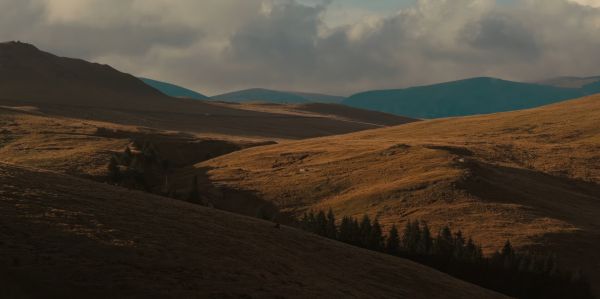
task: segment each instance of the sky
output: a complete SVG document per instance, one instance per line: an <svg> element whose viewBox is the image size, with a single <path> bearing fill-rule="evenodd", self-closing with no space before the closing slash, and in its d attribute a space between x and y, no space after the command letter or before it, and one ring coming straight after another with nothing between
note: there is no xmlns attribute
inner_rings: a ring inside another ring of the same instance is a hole
<svg viewBox="0 0 600 299"><path fill-rule="evenodd" d="M414 86L480 76L490 76L519 81L532 81L564 75L583 76L600 75L600 0L0 0L0 41L18 40L31 43L44 50L63 56L75 57L111 65L121 71L181 85L209 95L240 89L254 87L348 95L365 90Z"/></svg>

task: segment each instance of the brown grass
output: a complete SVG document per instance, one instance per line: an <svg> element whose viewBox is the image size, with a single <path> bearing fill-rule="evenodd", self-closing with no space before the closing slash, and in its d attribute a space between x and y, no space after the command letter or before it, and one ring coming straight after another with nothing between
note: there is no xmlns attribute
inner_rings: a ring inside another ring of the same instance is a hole
<svg viewBox="0 0 600 299"><path fill-rule="evenodd" d="M600 283L600 258L597 253L600 249L600 145L600 95L536 109L480 116L425 121L395 127L253 148L217 158L197 165L199 171L206 172L213 185L252 192L258 197L276 204L282 212L297 215L309 209L333 209L337 215L359 216L365 212L377 218L388 227L393 223L402 224L409 219L424 219L435 228L448 224L455 229L460 229L483 244L486 252L497 250L507 238L519 247L556 251L566 266L582 267Z"/></svg>
<svg viewBox="0 0 600 299"><path fill-rule="evenodd" d="M364 250L302 232L285 226L275 230L272 223L194 205L67 176L62 174L0 163L0 297L91 298L135 297L152 298L332 298L336 297L351 298L502 298L502 296L458 280L410 261Z"/></svg>

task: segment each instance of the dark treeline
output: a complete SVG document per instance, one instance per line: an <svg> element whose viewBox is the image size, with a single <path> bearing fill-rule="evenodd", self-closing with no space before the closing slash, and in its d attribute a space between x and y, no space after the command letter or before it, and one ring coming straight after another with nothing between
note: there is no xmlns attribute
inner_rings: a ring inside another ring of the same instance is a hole
<svg viewBox="0 0 600 299"><path fill-rule="evenodd" d="M170 162L166 159L162 159L152 143L134 140L133 145L139 150L133 151L128 145L122 153L116 153L112 155L108 165L108 178L110 183L130 188L145 190L145 191L167 195L174 192L167 179L167 175L170 168Z"/></svg>
<svg viewBox="0 0 600 299"><path fill-rule="evenodd" d="M578 270L574 273L560 269L554 255L539 255L515 251L508 240L501 250L490 256L484 256L481 247L470 238L466 238L460 230L453 233L447 225L434 235L425 222L408 221L401 234L396 226L392 226L385 237L377 219L372 220L366 215L360 220L344 216L339 223L330 209L328 213L321 211L317 213L311 212L304 214L299 223L303 229L313 233L363 248L382 252L412 260L439 270L458 278L507 295L519 298L593 298L589 282Z"/></svg>
<svg viewBox="0 0 600 299"><path fill-rule="evenodd" d="M161 157L155 146L150 141L145 141L133 140L133 145L137 150L132 150L128 145L122 153L114 153L109 160L108 169L108 179L109 183L129 188L136 189L173 198L187 201L198 204L209 205L204 199L200 190L197 176L193 176L188 188L183 188L178 191L173 183L169 181L169 177L172 170L172 166L169 160Z"/></svg>

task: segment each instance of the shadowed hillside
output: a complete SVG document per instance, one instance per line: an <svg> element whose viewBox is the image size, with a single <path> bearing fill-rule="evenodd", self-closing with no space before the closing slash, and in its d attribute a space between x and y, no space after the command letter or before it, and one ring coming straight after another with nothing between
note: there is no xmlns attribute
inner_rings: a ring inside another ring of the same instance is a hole
<svg viewBox="0 0 600 299"><path fill-rule="evenodd" d="M168 97L135 77L120 72L106 65L91 63L82 60L60 57L41 51L32 45L16 42L0 43L0 106L8 106L15 107L28 106L36 107L39 112L48 114L82 119L103 121L127 125L151 127L158 129L184 131L221 136L239 136L264 140L273 139L299 139L352 132L379 127L376 125L339 119L321 115L304 116L239 109L210 102Z"/></svg>
<svg viewBox="0 0 600 299"><path fill-rule="evenodd" d="M426 267L402 259L368 251L325 239L287 227L274 228L272 223L235 215L186 203L75 178L51 172L0 163L0 251L0 298L51 298L80 297L91 298L123 297L180 298L184 297L219 298L259 297L264 298L356 297L449 298L504 298L497 294L455 279Z"/></svg>
<svg viewBox="0 0 600 299"><path fill-rule="evenodd" d="M537 84L512 82L493 78L474 78L469 79L432 85L404 89L372 91L365 92L354 95L345 100L343 104L359 108L374 110L417 118L434 118L492 113L531 108L558 102L600 92L600 88L593 86L578 88L568 88Z"/></svg>
<svg viewBox="0 0 600 299"><path fill-rule="evenodd" d="M208 99L208 97L189 89L183 87L168 83L150 79L146 78L140 78L143 82L169 96L176 97L184 98L188 98L200 100Z"/></svg>
<svg viewBox="0 0 600 299"><path fill-rule="evenodd" d="M461 230L483 244L486 253L497 250L508 238L519 248L556 252L563 265L574 268L581 267L598 282L600 262L596 253L600 248L600 196L600 175L598 147L600 143L600 96L593 96L536 109L482 116L426 121L395 127L248 149L199 164L198 171L206 172L213 184L236 190L249 190L261 198L274 203L285 213L298 216L309 209L326 210L331 207L337 215L359 217L365 212L388 228L393 222L401 225L410 219L427 221L435 230L444 225Z"/></svg>

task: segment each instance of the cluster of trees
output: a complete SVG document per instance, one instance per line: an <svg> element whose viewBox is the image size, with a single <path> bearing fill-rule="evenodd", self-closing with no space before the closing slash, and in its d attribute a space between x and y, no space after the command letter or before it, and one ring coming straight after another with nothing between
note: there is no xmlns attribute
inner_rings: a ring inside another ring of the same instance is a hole
<svg viewBox="0 0 600 299"><path fill-rule="evenodd" d="M502 249L490 256L485 256L480 245L475 243L472 238L466 238L461 231L454 232L447 226L443 227L434 236L426 223L418 221L408 221L401 234L394 224L385 236L377 219L372 220L366 215L360 220L345 216L338 222L333 212L329 209L328 214L322 211L305 213L298 222L304 230L326 237L364 248L410 259L434 268L466 281L518 298L593 298L589 282L577 271L573 273L560 269L554 255L541 255L516 252L508 240Z"/></svg>
<svg viewBox="0 0 600 299"><path fill-rule="evenodd" d="M134 140L135 147L141 150L133 152L129 146L121 153L116 153L112 155L108 165L108 178L111 183L131 188L142 189L151 192L153 187L155 187L169 169L169 160L160 159L159 155L152 143L148 142L141 143Z"/></svg>
<svg viewBox="0 0 600 299"><path fill-rule="evenodd" d="M138 189L157 194L173 198L185 200L199 204L204 204L200 191L197 175L193 177L189 189L182 192L178 192L173 184L169 182L169 172L171 169L171 163L166 159L161 158L155 146L151 142L147 142L134 141L133 144L137 150L133 152L129 146L121 153L116 153L112 155L108 165L108 179L110 183L134 189Z"/></svg>

